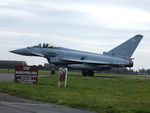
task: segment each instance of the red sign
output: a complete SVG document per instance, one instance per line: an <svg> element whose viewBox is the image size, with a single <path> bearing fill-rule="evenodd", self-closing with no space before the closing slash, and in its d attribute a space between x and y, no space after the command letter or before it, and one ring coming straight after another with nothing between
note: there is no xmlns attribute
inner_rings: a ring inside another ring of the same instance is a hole
<svg viewBox="0 0 150 113"><path fill-rule="evenodd" d="M67 84L67 75L68 69L66 68L60 68L59 71L59 76L60 74L59 78L58 87L60 87L60 84L63 83L65 88Z"/></svg>
<svg viewBox="0 0 150 113"><path fill-rule="evenodd" d="M29 83L36 84L38 80L38 67L36 66L16 66L15 71L15 82L20 83Z"/></svg>
<svg viewBox="0 0 150 113"><path fill-rule="evenodd" d="M59 81L65 81L65 79L67 71L65 68L60 68L59 74L60 73Z"/></svg>

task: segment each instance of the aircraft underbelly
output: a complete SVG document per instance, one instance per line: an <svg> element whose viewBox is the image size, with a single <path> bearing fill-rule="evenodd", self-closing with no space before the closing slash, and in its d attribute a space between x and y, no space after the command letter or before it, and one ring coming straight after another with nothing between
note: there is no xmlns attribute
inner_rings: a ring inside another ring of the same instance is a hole
<svg viewBox="0 0 150 113"><path fill-rule="evenodd" d="M84 64L71 64L67 66L69 67L69 68L83 70L110 70L112 68L109 66L95 66Z"/></svg>

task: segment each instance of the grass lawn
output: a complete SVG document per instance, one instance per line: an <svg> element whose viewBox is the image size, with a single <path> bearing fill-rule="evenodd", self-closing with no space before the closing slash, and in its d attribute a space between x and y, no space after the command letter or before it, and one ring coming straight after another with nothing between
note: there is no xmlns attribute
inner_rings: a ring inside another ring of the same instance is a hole
<svg viewBox="0 0 150 113"><path fill-rule="evenodd" d="M72 72L73 73L69 73L68 80L68 84L67 88L62 87L58 88L57 85L58 80L58 76L51 76L39 78L39 82L38 85L21 84L9 83L0 83L0 90L1 92L5 92L10 94L35 100L54 103L68 106L72 107L85 109L98 112L101 113L150 113L150 79L139 76L121 75L112 75L108 74L106 75L100 74L100 76L96 77L88 77L90 78L83 77L78 75L78 73Z"/></svg>
<svg viewBox="0 0 150 113"><path fill-rule="evenodd" d="M2 74L5 73L9 74L10 72L11 74L15 72L14 71L13 69L0 69L0 73Z"/></svg>

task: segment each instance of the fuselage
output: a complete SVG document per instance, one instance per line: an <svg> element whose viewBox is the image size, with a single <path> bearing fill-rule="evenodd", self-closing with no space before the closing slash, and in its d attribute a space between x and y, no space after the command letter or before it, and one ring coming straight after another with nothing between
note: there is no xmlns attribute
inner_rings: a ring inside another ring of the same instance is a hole
<svg viewBox="0 0 150 113"><path fill-rule="evenodd" d="M95 68L102 67L102 65L101 64L97 64L89 65L85 63L73 62L65 61L61 60L62 58L75 59L85 61L83 60L90 61L88 60L92 61L90 60L97 62L101 61L104 62L108 62L108 64L104 64L105 66L110 65L108 66L119 67L131 67L133 66L133 62L129 59L122 58L110 56L96 53L87 52L81 51L70 49L59 47L42 48L34 46L32 47L30 47L17 50L15 51L18 51L18 54L30 56L38 56L47 58L49 63L59 65L63 65L78 64L78 67L80 63L81 64L80 67L87 67L87 66L91 68L94 66ZM74 66L76 65L71 65Z"/></svg>
<svg viewBox="0 0 150 113"><path fill-rule="evenodd" d="M85 60L91 60L100 61L109 62L111 64L117 64L115 63L119 64L117 63L124 65L125 65L129 64L129 60L123 59L125 58L120 58L116 57L108 56L102 54L94 53L87 52L74 50L73 49L59 48L55 48L51 49L46 49L42 50L43 52L43 54L47 54L48 53L53 55L56 54L57 58L56 60L55 57L52 56L52 58L55 58L53 59L55 60L51 59L51 63L67 63L69 62L59 61L59 58L62 58L67 56L67 58L71 58L76 59L83 60L87 59Z"/></svg>
<svg viewBox="0 0 150 113"><path fill-rule="evenodd" d="M55 65L68 67L70 68L74 68L82 70L82 74L85 75L94 75L94 70L107 70L112 68L113 67L133 67L133 63L132 58L131 58L134 52L141 40L142 40L143 36L138 34L121 44L107 52L105 52L102 54L87 52L76 50L60 47L53 47L46 43L40 44L38 46L34 46L21 49L19 49L11 51L13 53L20 54L18 55L35 56L47 58L48 62Z"/></svg>

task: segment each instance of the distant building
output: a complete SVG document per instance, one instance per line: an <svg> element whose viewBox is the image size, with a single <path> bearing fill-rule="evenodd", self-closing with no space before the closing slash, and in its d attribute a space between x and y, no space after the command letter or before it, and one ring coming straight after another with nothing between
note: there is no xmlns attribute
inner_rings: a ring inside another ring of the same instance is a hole
<svg viewBox="0 0 150 113"><path fill-rule="evenodd" d="M0 69L14 69L15 67L16 66L21 65L22 66L26 66L28 64L24 61L16 61L4 60L0 60Z"/></svg>

